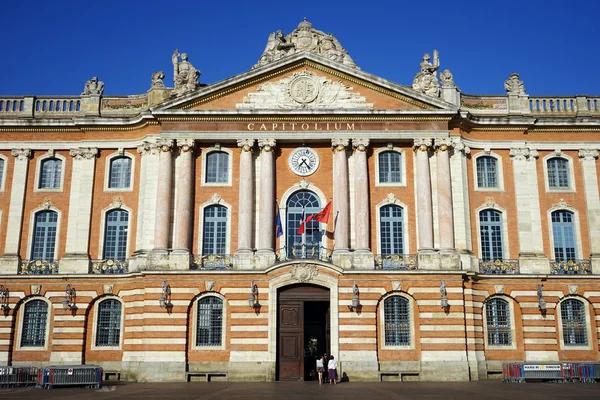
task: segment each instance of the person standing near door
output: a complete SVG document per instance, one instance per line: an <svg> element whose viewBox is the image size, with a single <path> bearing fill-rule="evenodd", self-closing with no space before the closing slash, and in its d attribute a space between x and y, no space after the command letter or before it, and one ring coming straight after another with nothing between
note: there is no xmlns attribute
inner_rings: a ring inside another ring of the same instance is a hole
<svg viewBox="0 0 600 400"><path fill-rule="evenodd" d="M329 383L332 384L337 384L337 365L336 360L335 360L333 355L331 355L328 364L328 373Z"/></svg>
<svg viewBox="0 0 600 400"><path fill-rule="evenodd" d="M325 370L324 367L326 359L326 354L322 354L324 355L322 357L317 359L316 362L316 367L318 374L319 385L321 385L323 381L323 374Z"/></svg>

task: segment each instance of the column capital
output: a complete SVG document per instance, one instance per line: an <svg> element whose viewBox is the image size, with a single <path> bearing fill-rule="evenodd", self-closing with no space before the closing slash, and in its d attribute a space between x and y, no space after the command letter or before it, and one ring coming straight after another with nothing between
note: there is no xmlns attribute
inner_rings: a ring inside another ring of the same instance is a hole
<svg viewBox="0 0 600 400"><path fill-rule="evenodd" d="M537 150L528 148L510 148L510 157L512 161L535 161L539 156Z"/></svg>
<svg viewBox="0 0 600 400"><path fill-rule="evenodd" d="M189 152L193 152L195 143L195 140L190 138L186 138L188 139L178 139L177 142L177 146L178 146L181 153Z"/></svg>
<svg viewBox="0 0 600 400"><path fill-rule="evenodd" d="M173 139L167 138L159 138L156 143L160 152L170 152L172 149L174 143Z"/></svg>
<svg viewBox="0 0 600 400"><path fill-rule="evenodd" d="M459 152L463 154L464 155L470 154L471 150L470 147L467 146L464 141L459 138L454 138L453 141L453 145L455 152Z"/></svg>
<svg viewBox="0 0 600 400"><path fill-rule="evenodd" d="M349 139L332 139L332 151L335 152L345 151L346 148L349 144Z"/></svg>
<svg viewBox="0 0 600 400"><path fill-rule="evenodd" d="M416 150L425 152L429 150L429 149L432 145L432 139L430 138L415 138L413 144L413 150L418 151Z"/></svg>
<svg viewBox="0 0 600 400"><path fill-rule="evenodd" d="M598 150L594 149L580 149L579 152L579 157L581 161L585 160L586 161L593 161L597 159L599 155L599 154Z"/></svg>
<svg viewBox="0 0 600 400"><path fill-rule="evenodd" d="M31 149L12 149L11 152L12 156L13 156L18 159L16 160L23 161L28 159L31 155Z"/></svg>
<svg viewBox="0 0 600 400"><path fill-rule="evenodd" d="M94 159L98 154L98 149L96 148L73 148L75 149L70 149L70 155L76 160L87 160Z"/></svg>
<svg viewBox="0 0 600 400"><path fill-rule="evenodd" d="M143 156L148 155L154 155L158 153L159 147L158 149L158 144L155 142L144 141L142 144L137 147L137 152L141 155Z"/></svg>
<svg viewBox="0 0 600 400"><path fill-rule="evenodd" d="M252 151L255 141L254 139L237 139L237 144L241 151L248 152Z"/></svg>
<svg viewBox="0 0 600 400"><path fill-rule="evenodd" d="M358 151L365 152L370 144L370 140L367 138L358 138L356 139L352 139L352 144L355 150Z"/></svg>
<svg viewBox="0 0 600 400"><path fill-rule="evenodd" d="M435 138L434 145L436 151L449 151L450 147L452 147L454 144L451 138L447 137L448 138Z"/></svg>
<svg viewBox="0 0 600 400"><path fill-rule="evenodd" d="M267 152L271 152L275 146L276 144L276 140L274 139L259 139L258 141L258 145L261 149L263 151Z"/></svg>

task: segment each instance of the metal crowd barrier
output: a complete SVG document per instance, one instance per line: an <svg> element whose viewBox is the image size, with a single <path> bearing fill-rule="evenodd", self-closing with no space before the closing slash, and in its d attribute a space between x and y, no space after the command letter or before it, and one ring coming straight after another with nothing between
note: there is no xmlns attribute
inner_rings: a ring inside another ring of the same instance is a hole
<svg viewBox="0 0 600 400"><path fill-rule="evenodd" d="M578 362L572 363L557 362L551 363L503 363L503 382L523 383L529 380L542 380L562 383L563 382L576 382L595 383L597 379L600 379L600 363Z"/></svg>
<svg viewBox="0 0 600 400"><path fill-rule="evenodd" d="M37 386L46 389L50 389L56 386L81 386L99 388L102 382L102 367L91 365L78 365L76 366L51 366L40 369L38 373Z"/></svg>
<svg viewBox="0 0 600 400"><path fill-rule="evenodd" d="M14 387L32 385L36 385L36 380L38 373L38 368L34 367L20 367L4 366L0 366L0 388L5 387Z"/></svg>

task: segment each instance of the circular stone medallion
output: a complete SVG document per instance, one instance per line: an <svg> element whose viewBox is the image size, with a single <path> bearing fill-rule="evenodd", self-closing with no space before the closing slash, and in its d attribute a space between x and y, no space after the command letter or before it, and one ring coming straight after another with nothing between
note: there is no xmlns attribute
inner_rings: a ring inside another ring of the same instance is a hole
<svg viewBox="0 0 600 400"><path fill-rule="evenodd" d="M290 87L290 94L292 99L302 104L306 104L311 102L315 100L319 93L319 84L313 79L309 77L300 77L291 82Z"/></svg>

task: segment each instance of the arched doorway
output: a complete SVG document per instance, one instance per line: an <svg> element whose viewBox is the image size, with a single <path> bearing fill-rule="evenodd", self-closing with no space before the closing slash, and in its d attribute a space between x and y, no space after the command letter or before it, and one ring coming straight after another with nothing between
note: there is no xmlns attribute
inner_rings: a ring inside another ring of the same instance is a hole
<svg viewBox="0 0 600 400"><path fill-rule="evenodd" d="M316 358L324 353L330 354L331 345L330 324L330 292L328 288L309 284L295 284L280 288L277 292L277 311L278 315L277 338L277 380L309 380L316 379L316 371L312 372L315 368Z"/></svg>

